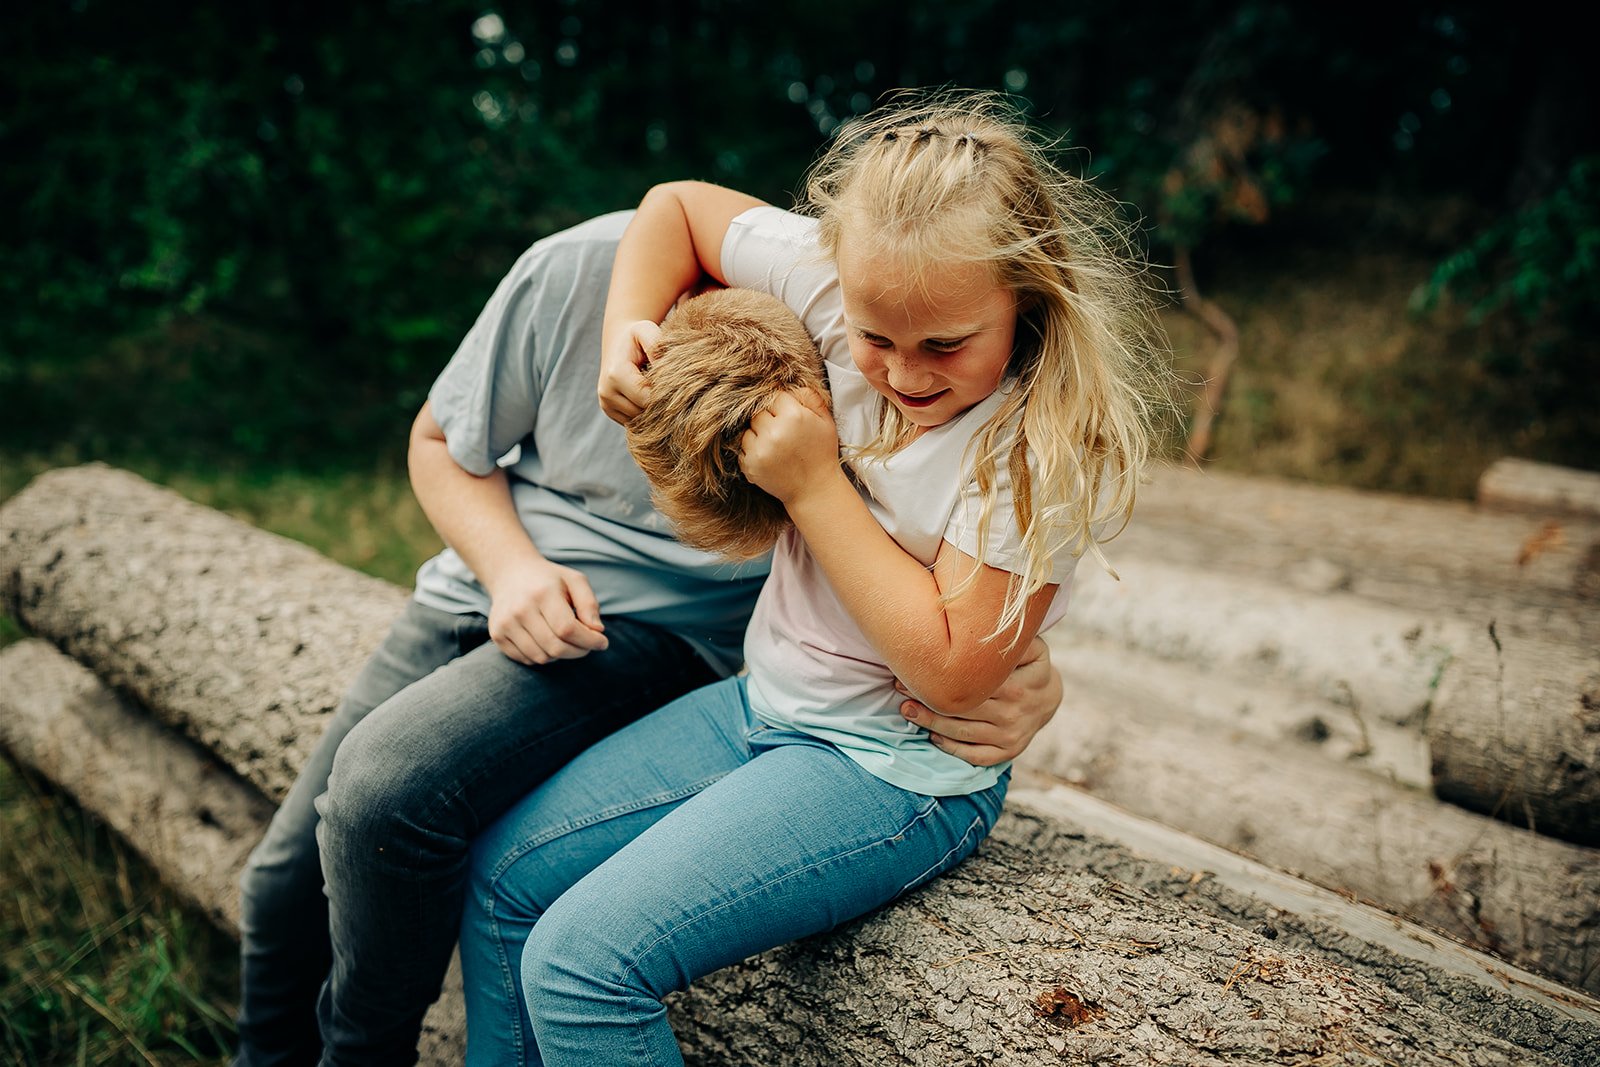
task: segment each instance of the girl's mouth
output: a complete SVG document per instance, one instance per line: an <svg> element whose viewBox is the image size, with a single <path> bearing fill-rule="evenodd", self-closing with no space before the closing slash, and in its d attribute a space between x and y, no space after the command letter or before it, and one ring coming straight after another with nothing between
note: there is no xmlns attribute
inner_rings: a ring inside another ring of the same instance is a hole
<svg viewBox="0 0 1600 1067"><path fill-rule="evenodd" d="M949 390L940 390L934 393L920 396L913 396L895 391L897 399L907 407L920 408L930 406L942 397Z"/></svg>

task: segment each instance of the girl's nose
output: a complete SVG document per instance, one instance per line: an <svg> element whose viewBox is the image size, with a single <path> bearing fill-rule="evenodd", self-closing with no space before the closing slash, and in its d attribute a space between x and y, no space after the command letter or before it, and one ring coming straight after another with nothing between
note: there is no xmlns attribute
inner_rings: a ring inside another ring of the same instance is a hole
<svg viewBox="0 0 1600 1067"><path fill-rule="evenodd" d="M929 376L914 357L906 357L896 353L886 358L887 376L890 386L900 392L912 395L920 393L929 382Z"/></svg>

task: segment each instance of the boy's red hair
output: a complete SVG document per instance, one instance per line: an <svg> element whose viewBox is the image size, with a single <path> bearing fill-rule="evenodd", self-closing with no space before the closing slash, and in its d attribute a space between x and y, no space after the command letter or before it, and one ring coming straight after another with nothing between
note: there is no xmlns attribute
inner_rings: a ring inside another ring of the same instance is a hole
<svg viewBox="0 0 1600 1067"><path fill-rule="evenodd" d="M656 506L671 522L681 542L735 559L750 559L770 549L789 520L782 503L746 481L737 463L740 440L753 418L777 391L810 388L826 398L827 386L820 353L801 322L780 300L751 290L729 289L705 293L681 303L663 325L659 345L646 372L651 388L650 404L627 425L628 449L651 483Z"/></svg>

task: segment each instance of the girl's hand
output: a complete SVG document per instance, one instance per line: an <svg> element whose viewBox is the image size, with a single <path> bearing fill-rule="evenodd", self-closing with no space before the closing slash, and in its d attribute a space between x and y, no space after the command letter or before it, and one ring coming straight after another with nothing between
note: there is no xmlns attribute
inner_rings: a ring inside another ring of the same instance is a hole
<svg viewBox="0 0 1600 1067"><path fill-rule="evenodd" d="M832 476L842 476L838 460L839 449L836 425L825 401L815 391L808 389L798 393L787 391L777 393L765 409L756 415L742 438L739 456L741 470L750 483L764 490L786 505L791 505L809 490L825 483Z"/></svg>
<svg viewBox="0 0 1600 1067"><path fill-rule="evenodd" d="M625 426L647 406L649 401L649 384L643 372L653 355L659 338L660 326L646 319L628 324L603 346L597 393L601 409L608 417Z"/></svg>
<svg viewBox="0 0 1600 1067"><path fill-rule="evenodd" d="M509 658L526 665L544 664L560 659L575 659L608 647L597 599L584 575L580 571L541 559L511 567L497 574L490 592L489 632L492 640Z"/></svg>

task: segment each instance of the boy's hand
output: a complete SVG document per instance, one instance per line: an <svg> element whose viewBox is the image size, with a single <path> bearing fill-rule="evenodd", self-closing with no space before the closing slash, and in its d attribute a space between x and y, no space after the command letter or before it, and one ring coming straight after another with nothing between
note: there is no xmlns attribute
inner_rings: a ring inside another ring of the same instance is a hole
<svg viewBox="0 0 1600 1067"><path fill-rule="evenodd" d="M825 400L812 389L797 392L783 391L774 395L767 408L756 415L741 440L739 457L741 470L749 481L787 505L791 504L807 490L840 473L837 429Z"/></svg>
<svg viewBox="0 0 1600 1067"><path fill-rule="evenodd" d="M600 406L604 414L624 426L644 410L649 401L649 383L643 372L656 348L661 326L648 320L639 320L628 325L603 347L597 392Z"/></svg>
<svg viewBox="0 0 1600 1067"><path fill-rule="evenodd" d="M490 593L489 632L492 640L509 658L526 665L544 664L559 659L575 659L608 647L596 598L585 576L577 570L540 559L500 572Z"/></svg>
<svg viewBox="0 0 1600 1067"><path fill-rule="evenodd" d="M976 766L992 766L1017 757L1054 715L1062 700L1064 689L1061 677L1050 661L1048 645L1036 636L1009 677L986 702L961 717L945 716L908 697L900 706L905 719L929 730L933 745ZM907 689L897 681L896 689L905 695Z"/></svg>

